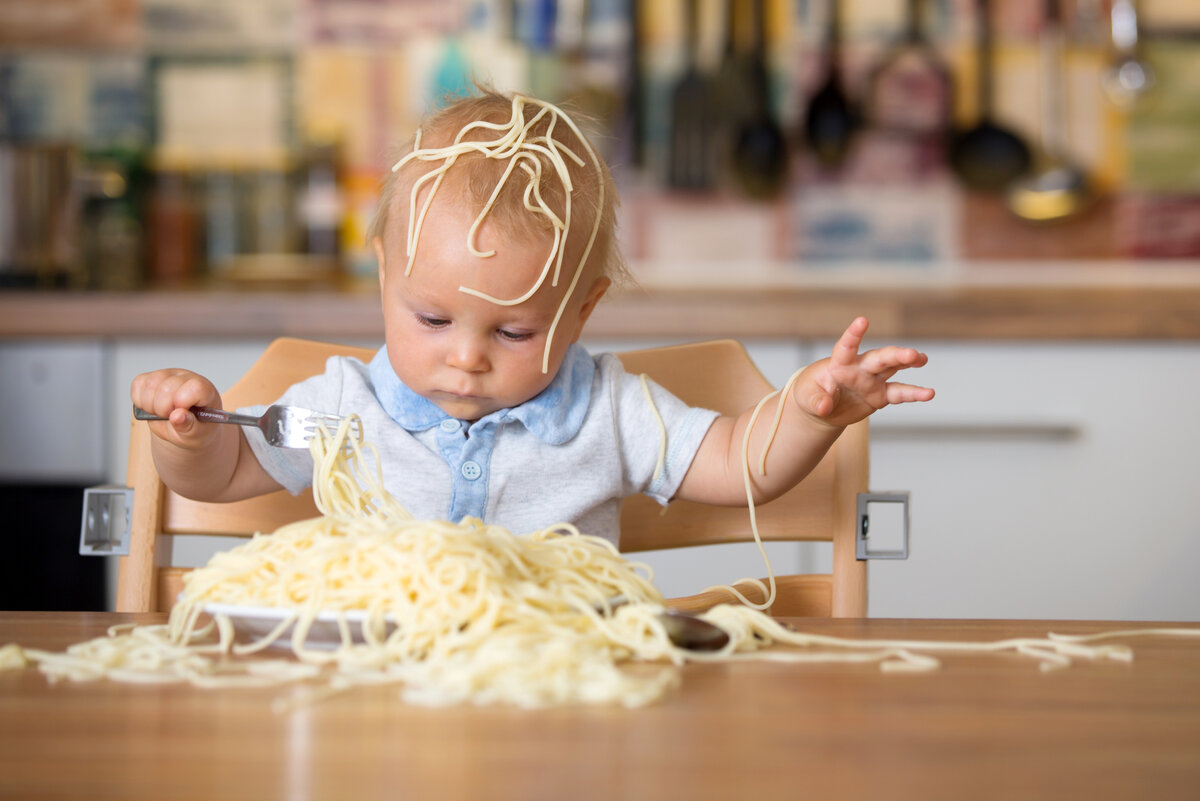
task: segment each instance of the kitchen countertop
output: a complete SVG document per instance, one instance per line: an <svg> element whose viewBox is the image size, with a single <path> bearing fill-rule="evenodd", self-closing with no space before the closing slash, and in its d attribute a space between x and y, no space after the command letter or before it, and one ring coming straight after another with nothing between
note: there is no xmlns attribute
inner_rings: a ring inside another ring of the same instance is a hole
<svg viewBox="0 0 1200 801"><path fill-rule="evenodd" d="M1028 264L972 267L970 271L787 271L775 265L738 265L738 269L663 265L638 269L638 286L611 291L589 322L588 336L600 338L827 338L836 336L855 315L867 315L875 338L993 340L1200 340L1200 262L1163 266L1134 263L1103 263L1054 267ZM383 328L376 285L373 280L343 288L219 286L127 292L73 291L0 291L0 338L173 338L204 339L299 336L337 341L379 337Z"/></svg>

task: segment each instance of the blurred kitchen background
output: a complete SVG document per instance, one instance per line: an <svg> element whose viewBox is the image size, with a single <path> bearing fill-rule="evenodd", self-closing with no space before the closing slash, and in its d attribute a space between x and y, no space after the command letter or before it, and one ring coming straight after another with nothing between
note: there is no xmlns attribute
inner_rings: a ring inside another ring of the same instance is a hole
<svg viewBox="0 0 1200 801"><path fill-rule="evenodd" d="M458 0L8 0L0 5L0 282L7 286L129 288L209 281L334 281L372 276L375 268L363 238L390 147L409 135L427 109L481 80L498 88L530 91L584 113L618 176L625 199L625 243L632 260L757 258L810 267L859 262L922 266L995 259L1170 259L1200 254L1200 5L1167 0ZM732 217L764 234L722 243L696 234Z"/></svg>
<svg viewBox="0 0 1200 801"><path fill-rule="evenodd" d="M724 286L812 281L816 287L919 286L934 294L982 275L1019 283L1047 273L1075 287L1117 269L1125 286L1183 273L1185 286L1200 279L1200 3L1171 0L163 0L3 0L0 4L0 291L10 297L142 294L177 300L179 291L290 292L295 298L366 291L375 283L375 263L363 239L392 150L435 105L480 83L537 94L580 113L613 169L622 193L621 237L636 276L648 284ZM1192 340L1075 342L1069 318L1044 341L1026 342L1017 330L984 343L971 333L918 344L934 357L922 381L939 386L939 400L927 409L883 412L873 427L873 488L914 490L914 556L907 563L871 565L873 615L1200 618L1200 596L1186 570L1200 558L1195 476L1200 473L1200 434L1189 399L1200 395L1200 350ZM128 380L139 371L178 363L232 384L266 342L213 327L212 336L182 337L169 326L71 336L11 330L0 344L0 412L32 421L0 432L0 485L16 531L41 528L49 507L66 511L56 554L7 557L0 606L45 608L64 586L95 588L68 608L105 603L101 560L84 561L89 580L22 567L38 561L63 566L74 551L81 487L124 480ZM840 318L815 336L763 337L731 325L775 383L826 351ZM607 331L590 345L620 349L696 338L686 325L662 324L658 337L635 342ZM778 554L780 569L819 569L829 555L806 549ZM731 581L730 561L675 571L695 581ZM744 570L762 574L752 553Z"/></svg>

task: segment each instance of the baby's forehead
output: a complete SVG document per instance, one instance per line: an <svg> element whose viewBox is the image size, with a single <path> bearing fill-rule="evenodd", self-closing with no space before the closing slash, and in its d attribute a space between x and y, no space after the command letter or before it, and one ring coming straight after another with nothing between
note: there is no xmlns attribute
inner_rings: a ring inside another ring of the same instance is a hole
<svg viewBox="0 0 1200 801"><path fill-rule="evenodd" d="M546 248L531 251L514 244L512 248L499 248L495 257L480 260L460 250L448 254L440 249L419 250L411 271L403 276L405 291L413 302L445 313L472 308L471 314L498 320L522 319L527 322L550 322L570 287L570 275L564 274L556 284L551 275L542 275L548 252ZM442 243L452 249L457 247L455 242Z"/></svg>

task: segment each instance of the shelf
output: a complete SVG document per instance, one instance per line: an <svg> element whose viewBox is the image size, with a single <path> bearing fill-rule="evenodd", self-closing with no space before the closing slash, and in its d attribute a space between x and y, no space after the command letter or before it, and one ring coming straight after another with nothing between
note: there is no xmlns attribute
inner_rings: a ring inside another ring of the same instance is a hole
<svg viewBox="0 0 1200 801"><path fill-rule="evenodd" d="M978 271L969 279L871 281L793 276L787 279L752 270L727 272L724 284L693 273L690 283L669 277L670 270L641 271L641 286L612 292L597 308L586 330L589 337L609 339L661 338L682 340L714 337L819 339L836 337L853 317L861 314L871 319L871 339L1031 340L1200 340L1200 269L1135 272L1113 267L1090 275L1077 269L1020 273ZM335 341L382 338L382 315L374 282L344 290L235 289L231 288L130 292L0 291L0 338L172 338L207 339L297 336ZM741 285L728 284L729 274L738 275Z"/></svg>

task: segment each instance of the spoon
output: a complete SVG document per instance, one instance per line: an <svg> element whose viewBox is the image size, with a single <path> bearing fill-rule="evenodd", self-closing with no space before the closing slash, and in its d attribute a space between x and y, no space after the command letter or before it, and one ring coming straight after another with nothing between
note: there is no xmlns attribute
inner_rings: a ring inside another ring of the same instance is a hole
<svg viewBox="0 0 1200 801"><path fill-rule="evenodd" d="M1002 189L1030 168L1032 161L1030 150L1024 141L1011 131L995 122L992 117L993 90L992 75L992 44L989 0L977 0L977 29L978 89L980 117L974 126L954 136L949 149L950 166L962 182L971 189L993 191Z"/></svg>
<svg viewBox="0 0 1200 801"><path fill-rule="evenodd" d="M1155 72L1149 63L1140 58L1138 44L1139 39L1136 3L1132 0L1113 0L1111 8L1111 35L1115 52L1114 57L1102 79L1102 85L1110 101L1121 109L1129 110L1140 98L1156 84Z"/></svg>
<svg viewBox="0 0 1200 801"><path fill-rule="evenodd" d="M664 608L657 616L671 642L679 648L696 651L715 651L724 648L730 641L728 633L723 629L691 612L668 608ZM625 596L619 595L610 599L607 605L609 612L629 602Z"/></svg>
<svg viewBox="0 0 1200 801"><path fill-rule="evenodd" d="M1086 175L1064 156L1064 90L1062 72L1064 43L1057 0L1047 0L1045 20L1041 41L1042 103L1042 145L1038 168L1031 174L1014 182L1008 190L1008 206L1013 213L1024 219L1037 222L1046 222L1063 219L1079 213L1090 202L1091 194Z"/></svg>
<svg viewBox="0 0 1200 801"><path fill-rule="evenodd" d="M728 633L716 625L692 613L671 609L664 609L658 617L672 643L681 648L694 651L715 651L724 648L730 641Z"/></svg>

